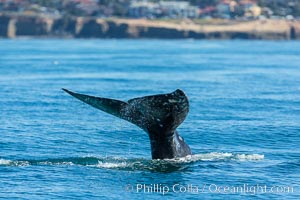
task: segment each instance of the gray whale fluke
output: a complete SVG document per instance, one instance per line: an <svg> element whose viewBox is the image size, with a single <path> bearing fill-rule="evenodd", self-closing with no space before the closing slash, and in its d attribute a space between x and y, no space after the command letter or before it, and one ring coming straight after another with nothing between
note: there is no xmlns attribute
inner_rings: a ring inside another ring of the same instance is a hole
<svg viewBox="0 0 300 200"><path fill-rule="evenodd" d="M63 88L64 91L76 98L92 106L105 112L130 122L136 125L148 133L150 140L152 155L152 159L169 159L181 157L184 157L191 154L191 150L184 140L179 134L176 129L185 119L189 111L189 102L184 92L178 89L172 93L155 95L142 97L131 99L126 102L118 100L106 98L92 96L76 93Z"/></svg>

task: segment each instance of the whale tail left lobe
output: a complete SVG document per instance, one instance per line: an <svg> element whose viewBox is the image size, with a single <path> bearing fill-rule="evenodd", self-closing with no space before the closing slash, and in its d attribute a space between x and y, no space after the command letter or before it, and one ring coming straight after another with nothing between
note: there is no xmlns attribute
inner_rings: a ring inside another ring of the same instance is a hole
<svg viewBox="0 0 300 200"><path fill-rule="evenodd" d="M127 106L127 103L118 100L103 98L97 97L81 94L73 92L63 88L62 90L63 90L74 97L92 106L105 112L113 115L117 117L122 118L122 109Z"/></svg>

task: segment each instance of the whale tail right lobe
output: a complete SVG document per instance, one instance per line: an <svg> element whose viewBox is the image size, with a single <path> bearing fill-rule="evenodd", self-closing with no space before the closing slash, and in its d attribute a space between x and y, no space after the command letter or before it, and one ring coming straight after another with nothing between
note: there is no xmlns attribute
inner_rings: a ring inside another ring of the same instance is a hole
<svg viewBox="0 0 300 200"><path fill-rule="evenodd" d="M148 96L137 98L132 99L128 101L129 106L132 107L132 110L136 110L142 114L144 122L144 125L148 132L158 136L158 137L172 135L178 126L183 122L187 115L189 111L189 103L187 97L181 90L177 90L173 92L168 94L163 94Z"/></svg>

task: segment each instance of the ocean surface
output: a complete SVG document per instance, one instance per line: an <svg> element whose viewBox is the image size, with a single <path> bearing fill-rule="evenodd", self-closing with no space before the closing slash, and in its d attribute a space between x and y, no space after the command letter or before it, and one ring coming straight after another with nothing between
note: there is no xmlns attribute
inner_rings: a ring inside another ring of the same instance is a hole
<svg viewBox="0 0 300 200"><path fill-rule="evenodd" d="M266 41L206 41L184 40L93 40L19 39L17 40L0 40L0 198L10 199L159 199L164 198L185 199L300 199L300 42ZM193 155L185 158L169 160L152 160L149 139L146 133L134 125L90 107L63 92L60 88L66 88L81 93L124 100L148 95L172 92L178 88L183 90L190 99L190 111L188 116L178 129L179 133L191 147Z"/></svg>

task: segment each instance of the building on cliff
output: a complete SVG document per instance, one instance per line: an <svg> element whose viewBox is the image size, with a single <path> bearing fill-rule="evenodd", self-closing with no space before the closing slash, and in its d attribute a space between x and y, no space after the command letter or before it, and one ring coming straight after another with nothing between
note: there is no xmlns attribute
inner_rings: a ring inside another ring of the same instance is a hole
<svg viewBox="0 0 300 200"><path fill-rule="evenodd" d="M190 3L186 1L160 1L156 3L152 2L144 1L132 1L129 7L128 11L129 17L138 18L168 18L172 19L177 18L198 18L199 16L199 8L195 6L190 5Z"/></svg>
<svg viewBox="0 0 300 200"><path fill-rule="evenodd" d="M262 9L258 5L256 1L250 0L242 0L238 1L230 0L224 0L219 2L216 6L217 13L217 17L222 18L228 19L232 19L240 17L251 18L258 18L262 13Z"/></svg>

